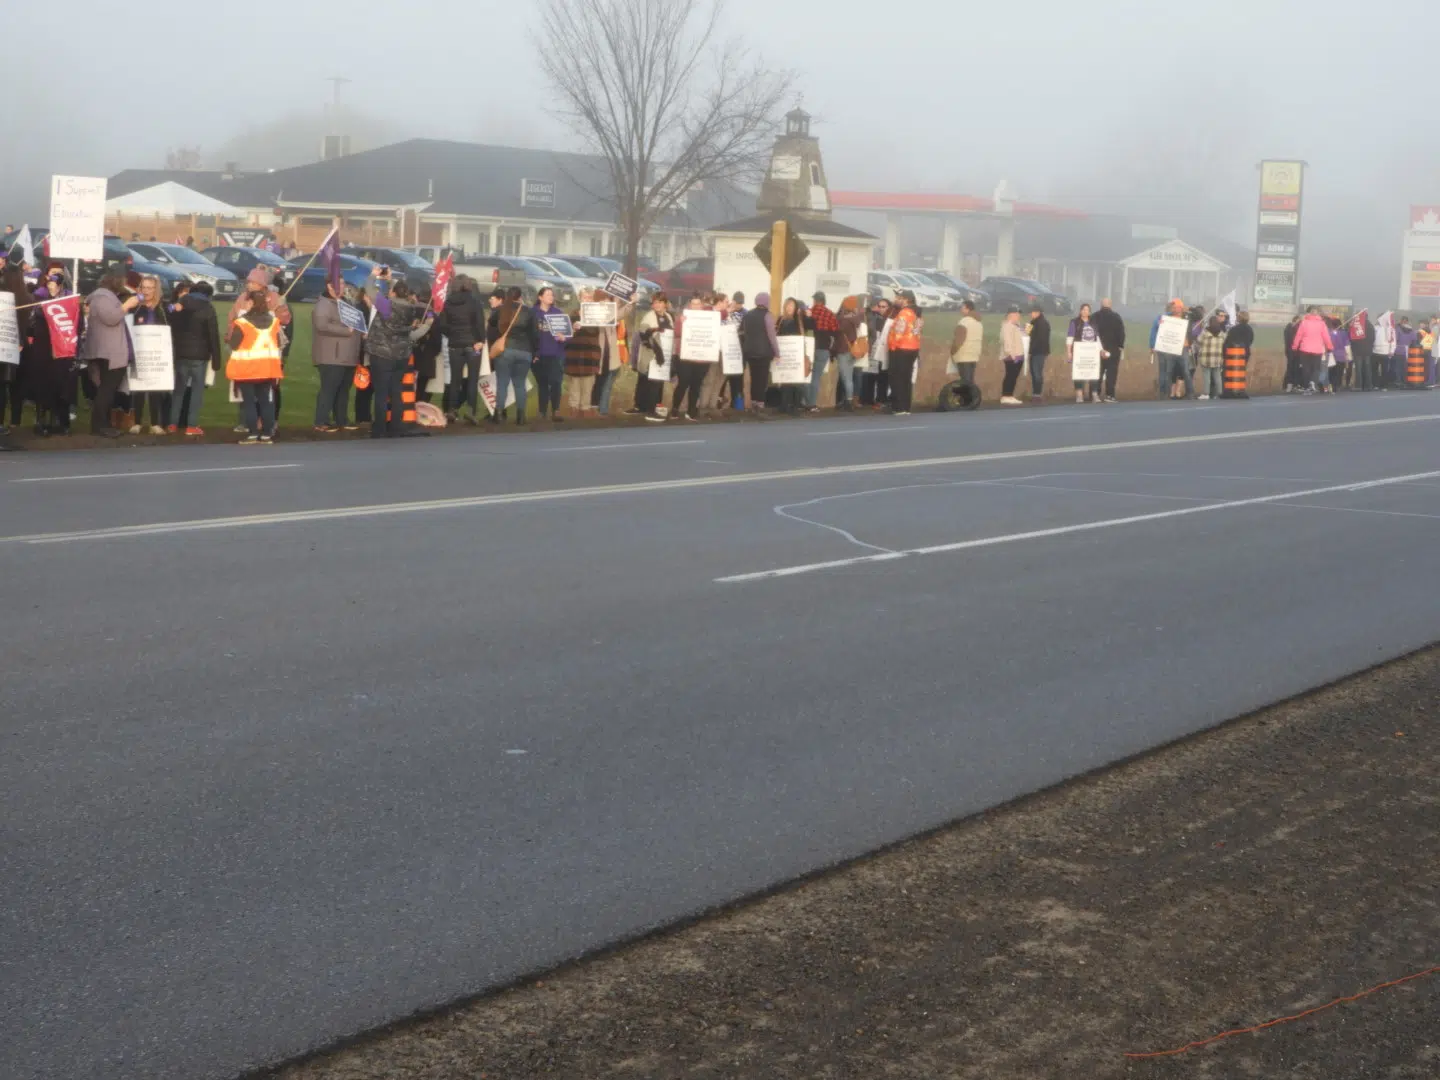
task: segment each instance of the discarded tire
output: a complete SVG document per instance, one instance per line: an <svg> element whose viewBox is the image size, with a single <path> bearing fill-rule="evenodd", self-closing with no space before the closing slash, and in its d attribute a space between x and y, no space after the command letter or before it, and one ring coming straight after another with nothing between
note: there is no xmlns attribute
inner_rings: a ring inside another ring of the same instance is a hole
<svg viewBox="0 0 1440 1080"><path fill-rule="evenodd" d="M961 410L969 411L977 409L981 405L982 397L980 389L973 384L957 380L945 386L940 390L938 398L938 410L942 412Z"/></svg>

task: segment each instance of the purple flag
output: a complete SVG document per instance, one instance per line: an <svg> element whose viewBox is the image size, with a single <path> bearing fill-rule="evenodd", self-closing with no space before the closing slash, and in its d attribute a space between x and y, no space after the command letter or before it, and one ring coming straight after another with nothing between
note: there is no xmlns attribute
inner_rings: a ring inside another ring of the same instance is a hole
<svg viewBox="0 0 1440 1080"><path fill-rule="evenodd" d="M340 257L340 245L338 237L338 229L333 229L322 244L317 254L317 260L322 262L326 271L327 282L337 298L341 295L342 287L342 281Z"/></svg>

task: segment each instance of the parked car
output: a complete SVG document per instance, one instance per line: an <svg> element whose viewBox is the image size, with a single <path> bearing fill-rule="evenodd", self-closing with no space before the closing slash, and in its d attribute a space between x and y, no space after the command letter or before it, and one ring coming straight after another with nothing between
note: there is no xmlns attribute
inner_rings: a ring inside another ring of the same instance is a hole
<svg viewBox="0 0 1440 1080"><path fill-rule="evenodd" d="M179 269L176 265L149 261L136 254L130 269L139 274L153 276L160 281L162 295L167 299L173 295L176 285L184 283L191 283L192 279L185 271Z"/></svg>
<svg viewBox="0 0 1440 1080"><path fill-rule="evenodd" d="M197 252L182 245L153 242L131 242L128 246L138 260L170 267L183 274L193 283L208 282L214 289L215 297L230 299L237 297L240 291L240 281L232 272L216 265Z"/></svg>
<svg viewBox="0 0 1440 1080"><path fill-rule="evenodd" d="M135 258L119 236L106 235L103 242L102 259L80 262L80 273L79 290L82 295L87 295L96 288L101 278L112 268L124 271L131 269ZM43 242L50 230L45 227L31 227L31 237L37 260L44 258ZM0 239L0 250L10 252L19 239L20 230L13 230ZM68 266L71 260L58 260Z"/></svg>
<svg viewBox="0 0 1440 1080"><path fill-rule="evenodd" d="M981 287L990 297L994 310L1003 310L1013 306L1026 310L1030 304L1040 303L1043 311L1051 314L1064 315L1072 313L1069 299L1052 291L1040 283L1033 280L1007 276L986 278L981 283Z"/></svg>
<svg viewBox="0 0 1440 1080"><path fill-rule="evenodd" d="M871 271L867 278L872 294L877 288L886 299L894 300L900 291L909 291L915 294L917 304L924 309L944 309L948 307L958 307L959 301L952 295L918 277L899 270Z"/></svg>
<svg viewBox="0 0 1440 1080"><path fill-rule="evenodd" d="M361 258L390 267L393 279L403 278L414 292L428 291L434 286L435 266L414 252L398 248L363 245L347 245L341 253Z"/></svg>
<svg viewBox="0 0 1440 1080"><path fill-rule="evenodd" d="M272 272L272 282L283 294L294 279L296 272L282 257L266 249L236 246L220 246L203 249L200 254L216 265L231 272L243 283L250 272L257 267L262 267Z"/></svg>
<svg viewBox="0 0 1440 1080"><path fill-rule="evenodd" d="M708 292L714 289L714 257L704 256L683 260L661 275L653 275L673 297L684 296L698 292Z"/></svg>
<svg viewBox="0 0 1440 1080"><path fill-rule="evenodd" d="M624 273L623 264L619 259L604 257L563 255L562 258L585 272L588 276L600 279L602 283L608 280L611 273ZM636 279L639 287L638 302L643 305L648 303L650 297L656 292L661 291L658 282L642 276Z"/></svg>
<svg viewBox="0 0 1440 1080"><path fill-rule="evenodd" d="M547 285L555 290L556 303L567 310L577 302L575 288L561 276L542 273L540 267L528 263L520 256L476 255L455 262L456 275L464 273L477 280L482 286L501 287L520 286L527 303L534 303L540 289Z"/></svg>
<svg viewBox="0 0 1440 1080"><path fill-rule="evenodd" d="M922 268L904 268L904 272L914 275L943 290L955 293L959 302L969 301L974 303L978 311L988 311L990 301L987 294L942 271Z"/></svg>
<svg viewBox="0 0 1440 1080"><path fill-rule="evenodd" d="M598 289L603 287L609 274L598 276L587 274L577 266L558 256L523 256L521 260L538 271L541 275L554 282L565 281L578 293L583 289Z"/></svg>
<svg viewBox="0 0 1440 1080"><path fill-rule="evenodd" d="M312 255L304 254L289 259L289 265L301 278L288 295L291 302L313 302L323 296L327 277L326 267L318 259L311 263ZM363 289L374 281L373 272L379 264L355 256L342 253L339 257L342 281L347 285Z"/></svg>

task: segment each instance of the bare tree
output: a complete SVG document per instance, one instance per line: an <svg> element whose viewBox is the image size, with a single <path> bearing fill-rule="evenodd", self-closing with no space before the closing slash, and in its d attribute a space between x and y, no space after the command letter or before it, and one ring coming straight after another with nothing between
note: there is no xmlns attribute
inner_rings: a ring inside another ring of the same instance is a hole
<svg viewBox="0 0 1440 1080"><path fill-rule="evenodd" d="M202 157L199 145L190 146L182 145L180 147L167 151L165 162L165 169L173 171L194 171L202 168Z"/></svg>
<svg viewBox="0 0 1440 1080"><path fill-rule="evenodd" d="M605 196L626 239L625 272L634 276L641 240L662 216L682 206L688 192L698 185L717 182L755 183L763 173L779 110L791 87L791 74L773 70L739 38L722 36L725 0L689 3L684 0L542 0L542 18L534 50L559 99L555 108L589 149L604 160L611 186Z"/></svg>

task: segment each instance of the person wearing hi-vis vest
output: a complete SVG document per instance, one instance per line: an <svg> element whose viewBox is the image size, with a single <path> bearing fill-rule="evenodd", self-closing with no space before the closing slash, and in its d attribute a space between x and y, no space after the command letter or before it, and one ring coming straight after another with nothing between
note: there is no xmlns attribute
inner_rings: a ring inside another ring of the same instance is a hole
<svg viewBox="0 0 1440 1080"><path fill-rule="evenodd" d="M923 320L918 310L914 293L905 289L898 294L899 308L894 314L888 340L890 387L893 401L892 414L898 416L909 416L911 411L914 371L920 354L923 329Z"/></svg>
<svg viewBox="0 0 1440 1080"><path fill-rule="evenodd" d="M248 303L248 296L241 299L229 337L231 351L226 367L226 377L239 388L247 435L241 441L241 445L272 444L275 432L274 387L283 377L281 324L264 303Z"/></svg>

